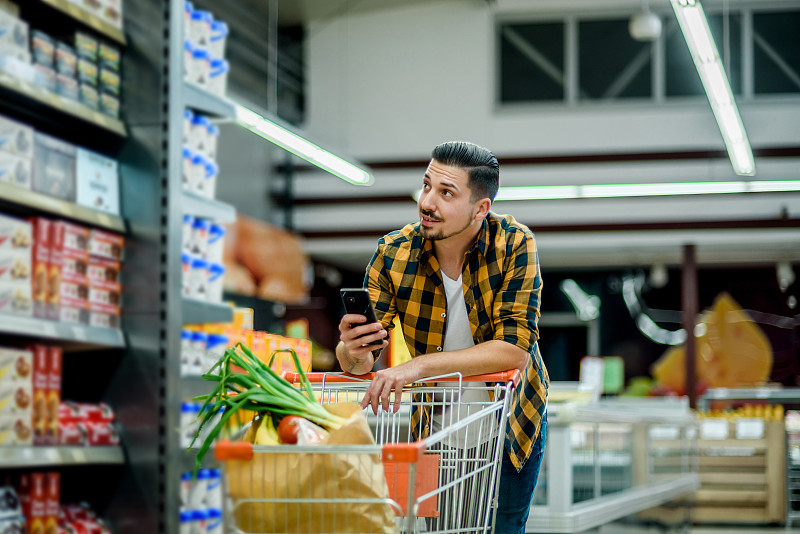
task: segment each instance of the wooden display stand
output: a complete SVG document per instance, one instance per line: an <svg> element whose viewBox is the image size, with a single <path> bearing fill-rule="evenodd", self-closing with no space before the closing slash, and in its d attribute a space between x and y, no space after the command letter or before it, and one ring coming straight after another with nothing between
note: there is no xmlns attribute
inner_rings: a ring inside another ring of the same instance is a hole
<svg viewBox="0 0 800 534"><path fill-rule="evenodd" d="M764 421L762 437L737 437L737 421L741 426L742 420L717 419L715 423L728 437L720 439L708 439L702 432L697 442L698 452L697 457L701 486L695 494L679 502L674 501L663 506L647 510L638 514L641 519L672 523L689 521L693 523L744 524L784 523L786 516L785 432L783 419ZM652 465L656 473L675 464L669 453L651 456ZM665 452L683 446L680 442L668 440L654 440L650 442L651 451ZM724 424L729 428L724 432Z"/></svg>

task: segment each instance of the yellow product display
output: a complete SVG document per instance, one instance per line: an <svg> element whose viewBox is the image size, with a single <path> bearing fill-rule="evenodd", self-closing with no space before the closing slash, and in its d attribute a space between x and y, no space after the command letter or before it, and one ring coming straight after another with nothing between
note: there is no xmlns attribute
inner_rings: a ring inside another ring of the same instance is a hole
<svg viewBox="0 0 800 534"><path fill-rule="evenodd" d="M721 293L711 308L702 314L697 330L696 345L696 375L699 386L732 388L758 386L764 384L769 377L773 359L770 344L762 331L727 293ZM651 368L654 379L661 388L680 394L685 394L685 368L686 350L684 345L670 348Z"/></svg>

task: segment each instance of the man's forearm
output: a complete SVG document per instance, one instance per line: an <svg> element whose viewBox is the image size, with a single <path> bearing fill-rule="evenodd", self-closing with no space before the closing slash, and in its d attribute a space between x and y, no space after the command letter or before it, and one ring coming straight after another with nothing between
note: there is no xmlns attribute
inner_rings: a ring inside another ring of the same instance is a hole
<svg viewBox="0 0 800 534"><path fill-rule="evenodd" d="M361 359L353 357L347 350L343 343L340 341L336 348L336 355L342 369L345 372L358 375L366 374L372 370L374 363L373 353L369 352Z"/></svg>
<svg viewBox="0 0 800 534"><path fill-rule="evenodd" d="M436 376L456 372L460 372L464 376L469 376L518 369L522 371L526 367L529 356L527 352L520 348L504 341L496 340L491 340L469 348L455 351L427 354L416 358L415 364L420 366L419 370L420 376L425 377Z"/></svg>

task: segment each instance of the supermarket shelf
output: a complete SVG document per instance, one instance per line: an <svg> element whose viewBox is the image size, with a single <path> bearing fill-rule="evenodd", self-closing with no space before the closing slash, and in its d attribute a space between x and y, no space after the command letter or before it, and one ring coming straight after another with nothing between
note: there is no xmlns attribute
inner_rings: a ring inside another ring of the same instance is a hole
<svg viewBox="0 0 800 534"><path fill-rule="evenodd" d="M190 192L183 191L183 199L184 213L202 218L211 219L219 223L226 223L235 222L236 218L236 211L234 206L212 199L200 196Z"/></svg>
<svg viewBox="0 0 800 534"><path fill-rule="evenodd" d="M234 104L226 99L218 97L191 83L183 83L183 97L185 105L190 108L205 114L223 118L234 119L236 116Z"/></svg>
<svg viewBox="0 0 800 534"><path fill-rule="evenodd" d="M127 136L124 124L120 121L92 109L76 101L63 97L32 83L17 78L4 71L0 70L0 88L11 91L24 96L33 101L49 106L62 112L90 123L123 137Z"/></svg>
<svg viewBox="0 0 800 534"><path fill-rule="evenodd" d="M126 344L122 331L108 328L92 327L76 324L63 323L32 317L25 317L8 314L0 316L0 334L15 335L40 338L79 343L83 345L99 347L124 348Z"/></svg>
<svg viewBox="0 0 800 534"><path fill-rule="evenodd" d="M67 0L41 0L42 2L50 5L56 9L65 13L88 26L107 37L121 44L126 44L125 37L121 29L117 28L86 10L77 5L72 3Z"/></svg>
<svg viewBox="0 0 800 534"><path fill-rule="evenodd" d="M19 205L62 216L91 225L122 233L126 232L125 221L120 217L111 215L67 201L56 198L11 184L0 182L0 200Z"/></svg>
<svg viewBox="0 0 800 534"><path fill-rule="evenodd" d="M17 446L13 447L0 447L0 464L3 468L16 467L29 467L57 465L120 464L124 464L125 459L122 447L117 446L89 447L67 446Z"/></svg>
<svg viewBox="0 0 800 534"><path fill-rule="evenodd" d="M188 298L182 298L182 312L183 324L223 323L231 322L233 319L233 308L227 304L206 302Z"/></svg>
<svg viewBox="0 0 800 534"><path fill-rule="evenodd" d="M800 387L786 387L778 388L757 387L753 388L713 388L709 389L700 397L698 408L707 408L709 402L716 400L761 400L773 403L800 403Z"/></svg>

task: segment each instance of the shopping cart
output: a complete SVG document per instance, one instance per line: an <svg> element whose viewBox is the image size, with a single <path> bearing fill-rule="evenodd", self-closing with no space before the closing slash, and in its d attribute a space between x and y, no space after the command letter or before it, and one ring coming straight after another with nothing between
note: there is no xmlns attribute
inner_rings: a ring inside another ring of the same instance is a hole
<svg viewBox="0 0 800 534"><path fill-rule="evenodd" d="M222 462L226 495L226 532L240 533L293 532L306 534L326 532L368 533L385 532L487 533L493 531L500 462L502 457L507 416L519 371L468 377L455 374L429 378L404 388L399 412L364 410L377 445L257 446L241 442L221 442L215 446L215 457ZM321 404L361 402L372 376L357 377L336 373L309 373L308 377ZM352 487L330 479L337 476L333 470L344 464L347 472L337 475L347 479L354 469L362 469ZM417 439L426 420L435 426L425 439ZM299 375L289 374L287 380L299 384ZM286 480L297 481L291 489L283 488ZM286 454L297 456L288 468ZM429 413L431 418L417 417L421 413ZM272 486L281 486L281 491L273 491ZM381 522L380 518L387 515L390 520ZM370 493L369 488L383 490Z"/></svg>

